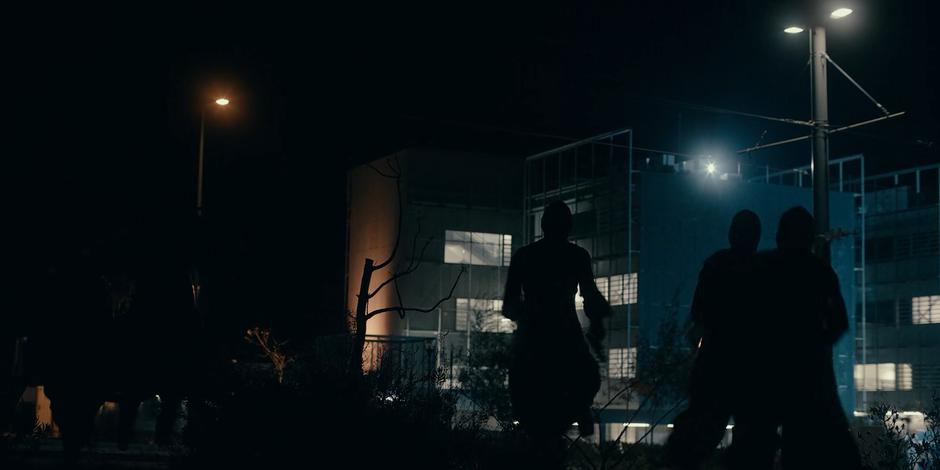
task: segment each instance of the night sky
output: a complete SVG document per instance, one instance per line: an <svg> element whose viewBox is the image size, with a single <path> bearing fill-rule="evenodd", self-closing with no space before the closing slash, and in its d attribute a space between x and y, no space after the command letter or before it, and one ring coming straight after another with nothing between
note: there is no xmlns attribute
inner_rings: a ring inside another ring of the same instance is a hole
<svg viewBox="0 0 940 470"><path fill-rule="evenodd" d="M15 150L3 153L10 219L12 258L31 266L46 263L55 250L82 236L105 237L131 224L157 240L186 240L191 232L200 103L223 93L232 99L230 110L207 113L207 212L214 249L242 308L237 325L261 314L277 326L324 331L334 327L343 303L345 169L414 144L522 156L616 128L633 127L637 147L735 158L734 150L802 134L802 128L710 111L706 107L809 120L808 36L782 34L782 28L823 2L723 1L704 2L536 2L518 6L481 2L416 4L396 2L293 6L223 4L213 8L124 6L10 11L5 22L5 72ZM829 54L889 110L909 112L906 117L833 137L832 158L864 151L870 173L940 161L939 58L936 2L926 1L851 2L857 13L829 27ZM833 124L847 124L880 116L876 108L830 67L830 117ZM752 154L745 163L785 167L809 163L808 142Z"/></svg>

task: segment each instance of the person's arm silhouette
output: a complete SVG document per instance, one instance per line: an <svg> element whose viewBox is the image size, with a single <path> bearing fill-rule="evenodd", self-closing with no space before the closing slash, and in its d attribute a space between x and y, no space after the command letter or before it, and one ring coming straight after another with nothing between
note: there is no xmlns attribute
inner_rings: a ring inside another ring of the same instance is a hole
<svg viewBox="0 0 940 470"><path fill-rule="evenodd" d="M584 308L585 314L591 321L593 326L595 321L609 316L611 312L609 304L598 288L595 281L592 268L590 255L586 251L582 251L580 259L578 260L577 275L578 285L581 297L584 301Z"/></svg>
<svg viewBox="0 0 940 470"><path fill-rule="evenodd" d="M835 343L848 329L848 319L846 306L841 293L838 277L832 268L827 265L825 284L826 291L823 322L823 327L824 339L830 344Z"/></svg>
<svg viewBox="0 0 940 470"><path fill-rule="evenodd" d="M587 338L596 356L606 362L606 350L603 346L603 339L606 333L602 320L611 315L611 309L607 301L597 287L592 270L590 254L582 250L578 259L577 276L579 291L584 303L584 312L590 322Z"/></svg>
<svg viewBox="0 0 940 470"><path fill-rule="evenodd" d="M505 317L509 319L517 322L522 318L524 299L522 288L522 275L521 271L523 262L520 258L522 257L523 249L519 249L511 258L510 265L508 272L504 295L502 312Z"/></svg>
<svg viewBox="0 0 940 470"><path fill-rule="evenodd" d="M706 332L712 321L711 305L712 305L713 289L710 284L712 279L711 270L707 260L698 277L698 281L693 296L690 314L692 323L689 329L686 333L686 338L692 348L700 348L703 342Z"/></svg>

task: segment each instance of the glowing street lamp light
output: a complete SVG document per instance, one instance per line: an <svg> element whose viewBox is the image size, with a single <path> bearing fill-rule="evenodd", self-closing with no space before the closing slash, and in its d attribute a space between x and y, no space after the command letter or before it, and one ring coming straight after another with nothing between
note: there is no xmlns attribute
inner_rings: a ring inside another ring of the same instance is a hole
<svg viewBox="0 0 940 470"><path fill-rule="evenodd" d="M197 176L197 194L196 207L197 215L201 216L203 213L203 197L204 175L204 152L205 130L205 112L206 106L204 105L201 110L201 114L200 133L198 155ZM230 105L230 100L224 97L220 97L213 101L217 106L224 107Z"/></svg>
<svg viewBox="0 0 940 470"><path fill-rule="evenodd" d="M838 19L843 18L853 13L853 10L849 8L839 8L831 12L830 17L834 19Z"/></svg>
<svg viewBox="0 0 940 470"><path fill-rule="evenodd" d="M709 175L714 174L717 170L717 166L714 162L710 162L706 164L706 171Z"/></svg>
<svg viewBox="0 0 940 470"><path fill-rule="evenodd" d="M785 34L786 33L791 34L797 34L801 33L805 30L804 29L798 26L791 26L784 29Z"/></svg>

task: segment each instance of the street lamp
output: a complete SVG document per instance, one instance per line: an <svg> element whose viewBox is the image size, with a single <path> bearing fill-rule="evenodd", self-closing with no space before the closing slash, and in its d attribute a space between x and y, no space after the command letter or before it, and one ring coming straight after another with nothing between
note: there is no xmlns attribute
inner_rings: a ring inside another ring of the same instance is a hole
<svg viewBox="0 0 940 470"><path fill-rule="evenodd" d="M810 27L810 49L812 65L811 73L812 119L813 131L812 144L813 206L820 251L820 255L828 262L829 258L828 241L825 237L829 230L828 169L828 106L826 64L827 60L825 28L820 22ZM852 14L853 10L848 8L838 8L830 13L829 18L840 19ZM783 31L790 34L797 34L805 31L802 27L793 25Z"/></svg>
<svg viewBox="0 0 940 470"><path fill-rule="evenodd" d="M849 15L853 13L853 10L848 8L839 8L831 12L830 17L834 19L839 19Z"/></svg>
<svg viewBox="0 0 940 470"><path fill-rule="evenodd" d="M197 171L196 215L200 219L204 216L203 207L204 166L205 120L206 109L214 105L223 108L230 104L230 100L226 97L222 96L217 98L211 102L204 102L200 107L200 130L198 150ZM201 312L199 317L204 327L206 320L205 314L206 310L204 296L201 295L202 287L202 283L199 269L203 264L201 260L196 260L191 267L191 285L193 301L194 306ZM196 236L198 246L202 246L202 240L204 240L203 228L200 226Z"/></svg>
<svg viewBox="0 0 940 470"><path fill-rule="evenodd" d="M200 134L198 151L196 210L198 216L203 216L203 196L204 174L204 152L205 130L205 117L206 105L203 105L201 110ZM220 97L213 101L217 106L224 107L230 105L230 100L225 97Z"/></svg>

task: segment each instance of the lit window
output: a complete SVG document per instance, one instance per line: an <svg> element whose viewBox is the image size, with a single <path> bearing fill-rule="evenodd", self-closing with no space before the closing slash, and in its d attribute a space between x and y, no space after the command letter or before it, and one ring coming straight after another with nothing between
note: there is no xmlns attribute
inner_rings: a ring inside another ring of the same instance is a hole
<svg viewBox="0 0 940 470"><path fill-rule="evenodd" d="M628 273L604 277L600 277L595 280L597 286L600 291L612 306L619 305L633 304L637 303L637 273Z"/></svg>
<svg viewBox="0 0 940 470"><path fill-rule="evenodd" d="M894 364L896 363L879 363L877 364L856 364L854 372L856 389L860 391L877 391L912 390L913 381L912 380L912 366L908 363Z"/></svg>
<svg viewBox="0 0 940 470"><path fill-rule="evenodd" d="M898 364L896 376L897 380L897 385L899 390L912 390L912 374L912 369L911 364Z"/></svg>
<svg viewBox="0 0 940 470"><path fill-rule="evenodd" d="M613 348L609 349L608 360L608 378L617 379L634 378L636 375L636 366L637 350L634 346L633 348Z"/></svg>
<svg viewBox="0 0 940 470"><path fill-rule="evenodd" d="M502 315L502 300L456 298L456 330L461 331L477 331L493 333L509 333L515 330L515 323Z"/></svg>
<svg viewBox="0 0 940 470"><path fill-rule="evenodd" d="M923 324L940 323L940 295L934 295L930 296L922 296L912 298L912 320L913 324Z"/></svg>
<svg viewBox="0 0 940 470"><path fill-rule="evenodd" d="M445 230L444 263L495 266L510 266L512 239L511 235Z"/></svg>

